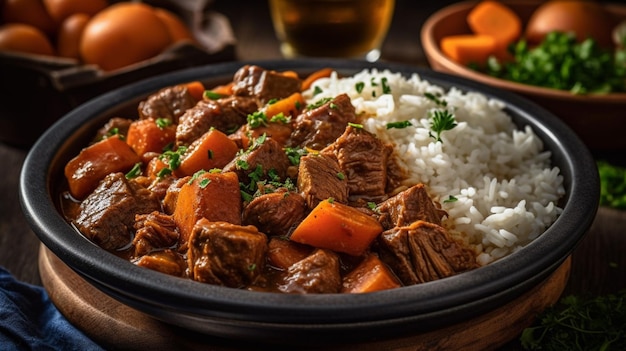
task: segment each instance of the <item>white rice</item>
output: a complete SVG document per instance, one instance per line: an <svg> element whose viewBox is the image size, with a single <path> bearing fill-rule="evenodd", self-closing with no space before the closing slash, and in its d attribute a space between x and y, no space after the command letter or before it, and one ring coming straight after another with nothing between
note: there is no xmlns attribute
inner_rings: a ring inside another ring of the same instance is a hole
<svg viewBox="0 0 626 351"><path fill-rule="evenodd" d="M363 70L352 77L339 78L337 74L317 80L311 89L304 93L309 103L345 92L350 96L357 112L368 116L363 123L364 128L386 141L393 144L409 176L404 185L409 186L422 182L426 184L434 200L439 202L449 215L443 225L475 247L479 264L487 264L524 246L545 231L563 210L556 205L564 192L563 179L558 168L551 166L550 153L543 150L543 144L528 125L522 131L514 125L510 116L505 112L503 103L476 92L465 92L454 88L447 91L422 79L416 74L407 78L398 73L374 70ZM431 121L429 111L446 108L454 114L458 126L441 134L442 143L429 136ZM409 120L413 126L401 129L386 129L386 123ZM439 106L431 99L424 97L425 93L434 94L447 103L446 107ZM390 94L383 94L382 82L383 76L390 90ZM360 94L356 89L357 83L365 83ZM451 202L445 202L452 196L458 200ZM313 94L316 86L319 93Z"/></svg>

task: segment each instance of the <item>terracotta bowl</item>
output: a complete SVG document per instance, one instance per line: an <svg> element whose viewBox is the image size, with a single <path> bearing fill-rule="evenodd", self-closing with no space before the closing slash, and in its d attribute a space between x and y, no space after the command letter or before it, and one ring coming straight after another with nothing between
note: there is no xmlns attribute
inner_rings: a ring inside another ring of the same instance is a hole
<svg viewBox="0 0 626 351"><path fill-rule="evenodd" d="M424 23L421 30L421 41L427 59L430 65L434 70L457 75L498 88L504 89L524 96L544 107L565 121L581 138L585 144L594 150L605 150L626 149L626 139L624 135L626 131L626 93L616 93L589 96L572 94L566 91L533 86L496 78L478 72L455 62L446 56L441 50L439 44L442 38L449 35L467 34L471 33L466 20L468 14L479 1L467 1L450 5L432 14ZM516 12L522 19L523 23L527 22L533 12L542 2L533 0L514 0L503 2ZM605 9L618 19L626 19L626 6L620 5L606 4Z"/></svg>
<svg viewBox="0 0 626 351"><path fill-rule="evenodd" d="M422 333L469 321L503 307L540 286L567 261L571 253L590 227L598 207L599 181L593 158L585 146L570 128L552 114L535 104L514 94L458 77L423 68L392 64L326 60L317 61L296 60L286 61L235 62L185 70L148 79L103 95L70 112L43 134L31 149L23 166L20 184L21 203L30 225L46 247L89 285L118 301L157 320L192 331L233 340L276 343L329 342L340 340L355 343ZM98 129L111 117L137 112L137 103L162 87L199 79L210 87L230 82L234 73L244 64L256 64L268 69L295 71L304 76L323 67L334 67L341 75L353 75L367 68L387 69L408 76L415 73L432 83L448 89L454 87L466 91L476 91L505 102L507 111L518 126L531 125L551 153L553 164L561 169L566 194L559 204L564 210L554 224L529 245L495 262L477 269L433 282L366 294L286 294L250 291L200 283L170 276L137 266L98 247L75 230L59 212L60 192L63 188L65 164L84 147ZM547 306L541 295L529 294L534 304L518 305L521 320L511 318L510 309L506 308L490 328L502 326L518 328L529 323L539 306ZM475 333L473 328L479 326L471 323L468 327L458 328L458 333L472 331L469 340L479 342L481 333ZM556 299L564 287L566 279L550 292ZM503 341L500 333L495 333L496 343ZM75 314L77 306L65 306ZM441 340L451 340L449 331Z"/></svg>

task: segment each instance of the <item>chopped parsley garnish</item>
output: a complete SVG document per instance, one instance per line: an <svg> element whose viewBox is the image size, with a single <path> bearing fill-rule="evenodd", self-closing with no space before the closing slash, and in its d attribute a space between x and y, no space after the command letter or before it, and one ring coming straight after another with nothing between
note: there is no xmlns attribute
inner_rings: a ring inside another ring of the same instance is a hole
<svg viewBox="0 0 626 351"><path fill-rule="evenodd" d="M400 121L398 122L390 122L386 124L386 129L390 129L394 128L399 129L403 129L412 126L411 122L409 121Z"/></svg>
<svg viewBox="0 0 626 351"><path fill-rule="evenodd" d="M362 93L363 90L365 86L365 83L363 82L357 82L355 85L355 89L359 94Z"/></svg>
<svg viewBox="0 0 626 351"><path fill-rule="evenodd" d="M364 128L362 124L353 123L349 122L348 125L354 128L361 129L363 129Z"/></svg>
<svg viewBox="0 0 626 351"><path fill-rule="evenodd" d="M209 100L217 100L223 97L223 95L212 91L210 90L205 90L203 94L203 97Z"/></svg>
<svg viewBox="0 0 626 351"><path fill-rule="evenodd" d="M300 158L308 153L308 151L304 148L292 148L288 147L284 149L284 150L289 160L292 165L297 166L300 164Z"/></svg>
<svg viewBox="0 0 626 351"><path fill-rule="evenodd" d="M432 122L431 127L431 132L429 132L429 136L437 141L441 142L441 133L453 129L457 124L455 118L453 114L447 110L435 110L431 112L431 118Z"/></svg>
<svg viewBox="0 0 626 351"><path fill-rule="evenodd" d="M368 209L369 209L376 213L380 213L380 210L375 202L367 202L367 205Z"/></svg>
<svg viewBox="0 0 626 351"><path fill-rule="evenodd" d="M449 195L448 199L447 199L442 202L446 203L450 203L458 201L458 198L454 197L456 196Z"/></svg>
<svg viewBox="0 0 626 351"><path fill-rule="evenodd" d="M341 172L338 172L336 175L339 180L343 180L345 179L345 175Z"/></svg>
<svg viewBox="0 0 626 351"><path fill-rule="evenodd" d="M260 111L257 111L251 114L248 114L247 119L247 123L249 127L253 129L256 128L263 126L267 126L268 120L267 116L264 112Z"/></svg>
<svg viewBox="0 0 626 351"><path fill-rule="evenodd" d="M323 99L318 100L312 104L310 104L307 106L307 110L312 110L320 107L329 102L333 100L333 98L329 97L325 98L321 98Z"/></svg>
<svg viewBox="0 0 626 351"><path fill-rule="evenodd" d="M206 178L205 178L201 180L199 184L199 187L203 189L207 187L211 181L210 179Z"/></svg>
<svg viewBox="0 0 626 351"><path fill-rule="evenodd" d="M555 31L547 34L542 42L536 46L531 46L523 39L511 45L509 49L514 59L509 62L500 62L494 57L490 58L487 63L486 73L496 77L525 84L569 91L574 94L626 92L626 49L620 49L613 51L602 48L592 37L578 43L573 33L564 33Z"/></svg>
<svg viewBox="0 0 626 351"><path fill-rule="evenodd" d="M163 129L173 124L172 120L168 118L157 118L155 121L156 124L158 128Z"/></svg>
<svg viewBox="0 0 626 351"><path fill-rule="evenodd" d="M447 106L447 102L446 101L441 99L437 96L431 93L426 92L423 96L432 101L437 105L440 106L445 107Z"/></svg>
<svg viewBox="0 0 626 351"><path fill-rule="evenodd" d="M142 163L140 162L136 163L135 164L131 170L127 173L125 174L125 178L128 179L136 178L142 174L141 167Z"/></svg>
<svg viewBox="0 0 626 351"><path fill-rule="evenodd" d="M313 94L314 96L319 94L323 92L323 91L319 86L315 86L314 89Z"/></svg>
<svg viewBox="0 0 626 351"><path fill-rule="evenodd" d="M383 94L389 94L391 93L391 89L389 85L388 84L388 79L385 77L384 76L381 80L381 82Z"/></svg>
<svg viewBox="0 0 626 351"><path fill-rule="evenodd" d="M204 170L200 170L196 172L195 172L190 179L189 178L188 184L191 184L196 180L203 174L207 172Z"/></svg>
<svg viewBox="0 0 626 351"><path fill-rule="evenodd" d="M250 166L248 162L244 160L238 159L236 162L236 168L239 169L244 170L248 170Z"/></svg>
<svg viewBox="0 0 626 351"><path fill-rule="evenodd" d="M119 128L115 127L109 129L104 135L102 139L106 139L110 137L116 136L122 140L126 139L125 138L124 135L120 132Z"/></svg>
<svg viewBox="0 0 626 351"><path fill-rule="evenodd" d="M166 150L158 157L169 166L159 171L157 175L162 178L163 177L169 175L180 166L181 160L182 155L187 151L187 147L181 145L176 151L170 150Z"/></svg>

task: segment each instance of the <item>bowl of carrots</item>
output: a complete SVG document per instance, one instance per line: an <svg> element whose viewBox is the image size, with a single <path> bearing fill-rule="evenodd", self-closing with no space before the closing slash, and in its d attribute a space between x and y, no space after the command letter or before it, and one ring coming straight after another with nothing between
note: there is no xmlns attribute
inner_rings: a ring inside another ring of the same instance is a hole
<svg viewBox="0 0 626 351"><path fill-rule="evenodd" d="M626 149L626 140L622 136L626 131L623 111L626 107L626 64L624 59L626 7L622 5L577 1L552 0L547 2L530 0L494 1L485 0L462 2L447 6L432 14L424 23L421 30L421 41L428 63L434 70L453 74L519 94L541 105L565 121L593 151L607 151Z"/></svg>

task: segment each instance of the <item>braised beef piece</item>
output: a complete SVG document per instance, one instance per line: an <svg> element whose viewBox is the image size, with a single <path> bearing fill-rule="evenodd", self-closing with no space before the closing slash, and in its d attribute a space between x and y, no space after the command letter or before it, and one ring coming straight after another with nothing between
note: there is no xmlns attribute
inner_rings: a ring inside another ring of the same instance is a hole
<svg viewBox="0 0 626 351"><path fill-rule="evenodd" d="M321 150L333 142L343 134L348 123L355 123L357 120L355 110L348 95L342 94L331 100L327 101L320 106L311 110L307 110L296 117L294 123L294 130L288 143L289 146L298 146L311 148L317 150Z"/></svg>
<svg viewBox="0 0 626 351"><path fill-rule="evenodd" d="M161 250L175 246L178 242L179 236L176 225L172 217L161 212L156 211L148 214L140 214L135 216L135 222L134 227L136 231L133 241L134 253L134 257L139 257L154 251Z"/></svg>
<svg viewBox="0 0 626 351"><path fill-rule="evenodd" d="M184 114L186 110L196 105L197 101L191 94L188 89L184 84L180 84L162 89L148 97L147 99L140 102L138 107L138 111L140 119L154 118L152 119L166 118L177 124L180 116Z"/></svg>
<svg viewBox="0 0 626 351"><path fill-rule="evenodd" d="M330 250L320 249L316 249L312 254L290 266L287 271L283 282L278 288L281 292L288 293L338 293L342 287L342 280L340 274L340 264L338 255Z"/></svg>
<svg viewBox="0 0 626 351"><path fill-rule="evenodd" d="M171 175L155 179L149 184L148 189L154 193L160 200L164 200L167 194L168 189L179 179Z"/></svg>
<svg viewBox="0 0 626 351"><path fill-rule="evenodd" d="M225 222L211 222L203 218L197 222L189 239L189 244L187 255L190 278L200 282L238 288L242 288L251 284L262 273L267 249L267 238L265 234L258 232L254 226L244 226L236 225Z"/></svg>
<svg viewBox="0 0 626 351"><path fill-rule="evenodd" d="M275 192L261 195L253 199L244 209L242 217L242 223L248 225L254 225L262 232L269 236L286 236L305 216L306 205L303 197L297 193L288 191L285 189Z"/></svg>
<svg viewBox="0 0 626 351"><path fill-rule="evenodd" d="M134 120L125 118L117 117L113 117L103 126L97 131L95 136L93 140L95 142L100 141L112 135L127 135L130 125Z"/></svg>
<svg viewBox="0 0 626 351"><path fill-rule="evenodd" d="M233 79L233 92L235 95L253 97L257 98L261 106L273 99L279 99L287 97L292 94L301 90L301 85L302 81L296 77L290 77L278 72L264 69L258 66L252 65L245 65L236 72Z"/></svg>
<svg viewBox="0 0 626 351"><path fill-rule="evenodd" d="M163 205L163 211L167 214L172 214L175 208L179 192L183 185L187 183L191 177L182 177L184 178L179 178L172 182L167 188L165 196L162 201Z"/></svg>
<svg viewBox="0 0 626 351"><path fill-rule="evenodd" d="M225 166L221 169L224 172L232 171L236 173L241 183L248 185L251 181L268 180L284 180L288 169L291 164L281 145L270 137L256 139L253 146L249 148L246 152L241 153ZM277 177L277 179L272 179L272 177Z"/></svg>
<svg viewBox="0 0 626 351"><path fill-rule="evenodd" d="M247 122L247 116L259 109L255 99L249 97L231 96L216 100L200 101L196 105L189 109L180 117L176 132L176 142L178 146L183 145L188 145L208 131L212 128L216 129L227 134L231 133Z"/></svg>
<svg viewBox="0 0 626 351"><path fill-rule="evenodd" d="M144 214L159 211L161 207L158 198L151 192L131 179L127 179L123 173L111 173L102 180L97 187L79 206L79 212L74 222L78 230L102 248L109 250L114 250L122 248L130 243L134 232L135 214Z"/></svg>
<svg viewBox="0 0 626 351"><path fill-rule="evenodd" d="M434 223L419 220L407 226L393 228L382 233L378 240L380 259L389 265L405 285L417 284L444 278L465 271L477 268L474 252L464 244L452 238L444 228Z"/></svg>
<svg viewBox="0 0 626 351"><path fill-rule="evenodd" d="M430 197L426 189L424 184L417 184L390 198L378 205L377 209L380 214L379 220L385 230L393 228L397 226L407 226L416 221L421 220L439 225L441 225L441 219L448 214L436 205Z"/></svg>
<svg viewBox="0 0 626 351"><path fill-rule="evenodd" d="M346 204L348 199L348 183L337 161L332 155L318 154L309 154L301 157L298 172L297 186L306 201L308 208L313 209L322 201L331 198L340 203Z"/></svg>
<svg viewBox="0 0 626 351"><path fill-rule="evenodd" d="M134 263L139 266L161 272L167 274L179 277L186 277L187 264L182 256L175 251L170 249L151 252L135 260Z"/></svg>
<svg viewBox="0 0 626 351"><path fill-rule="evenodd" d="M384 143L373 134L361 128L348 126L345 131L334 143L324 150L324 153L331 152L337 159L339 166L346 177L348 186L348 193L350 201L356 201L360 199L367 201L379 202L385 199L388 179L387 166L393 150L392 146Z"/></svg>

